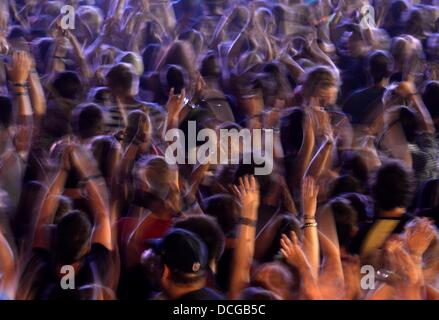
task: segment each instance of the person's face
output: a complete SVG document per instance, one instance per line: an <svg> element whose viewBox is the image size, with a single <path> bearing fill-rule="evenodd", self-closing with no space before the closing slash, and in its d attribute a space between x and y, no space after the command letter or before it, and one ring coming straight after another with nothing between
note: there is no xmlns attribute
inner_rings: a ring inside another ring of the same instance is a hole
<svg viewBox="0 0 439 320"><path fill-rule="evenodd" d="M326 88L320 90L319 94L320 106L325 107L333 105L336 103L338 95L338 86L335 85L330 87Z"/></svg>

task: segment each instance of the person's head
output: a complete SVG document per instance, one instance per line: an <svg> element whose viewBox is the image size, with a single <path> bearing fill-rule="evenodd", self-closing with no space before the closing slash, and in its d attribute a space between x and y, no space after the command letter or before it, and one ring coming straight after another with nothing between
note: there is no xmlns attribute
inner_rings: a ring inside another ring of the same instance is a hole
<svg viewBox="0 0 439 320"><path fill-rule="evenodd" d="M214 53L210 52L206 54L201 63L200 71L201 75L205 78L217 78L221 73L217 60Z"/></svg>
<svg viewBox="0 0 439 320"><path fill-rule="evenodd" d="M118 63L126 63L132 66L132 67L134 71L137 76L141 76L143 74L144 70L144 66L142 58L140 55L134 52L122 52L116 59Z"/></svg>
<svg viewBox="0 0 439 320"><path fill-rule="evenodd" d="M78 29L76 33L78 37L78 40L82 41L86 40L91 41L96 37L101 29L103 22L103 13L97 6L85 5L78 8L76 13L80 23L78 23Z"/></svg>
<svg viewBox="0 0 439 320"><path fill-rule="evenodd" d="M240 209L238 203L233 196L226 194L218 194L205 199L204 199L202 204L203 210L206 214L215 218L220 226L225 236L229 238L235 238L236 227L238 223L240 214Z"/></svg>
<svg viewBox="0 0 439 320"><path fill-rule="evenodd" d="M183 91L182 90L188 87L188 83L189 81L187 73L183 68L177 65L169 65L163 75L166 79L163 79L163 83L166 83L167 91L168 93L171 88L174 88L174 94L179 94Z"/></svg>
<svg viewBox="0 0 439 320"><path fill-rule="evenodd" d="M177 65L181 67L188 72L191 77L195 72L195 55L191 45L185 41L179 40L172 43L168 49L165 55L164 64L166 66L173 65Z"/></svg>
<svg viewBox="0 0 439 320"><path fill-rule="evenodd" d="M175 184L175 173L171 168L163 157L155 156L148 156L138 160L133 171L134 181L134 186L133 204L142 207L150 209L154 213L159 215L164 214L174 214L179 213L181 206L181 201L177 186Z"/></svg>
<svg viewBox="0 0 439 320"><path fill-rule="evenodd" d="M425 105L427 108L432 118L434 123L437 130L439 129L439 81L431 81L426 84L426 85L424 89L422 97Z"/></svg>
<svg viewBox="0 0 439 320"><path fill-rule="evenodd" d="M118 142L114 137L110 136L98 136L92 140L91 145L91 150L96 161L98 165L100 171L102 175L105 179L112 177L114 173L110 171L114 168L112 161L116 161L121 158L121 150L120 146Z"/></svg>
<svg viewBox="0 0 439 320"><path fill-rule="evenodd" d="M387 22L396 24L400 23L404 15L404 13L408 8L406 1L402 0L393 0L391 4L388 13L389 22L388 20Z"/></svg>
<svg viewBox="0 0 439 320"><path fill-rule="evenodd" d="M399 109L399 117L398 119L405 136L406 140L410 143L412 143L415 141L419 128L419 120L416 112L410 108L409 107L401 106Z"/></svg>
<svg viewBox="0 0 439 320"><path fill-rule="evenodd" d="M81 80L76 72L69 71L65 71L57 74L53 80L52 85L54 89L56 94L57 94L61 97L66 99L73 100L79 99L83 91L83 86Z"/></svg>
<svg viewBox="0 0 439 320"><path fill-rule="evenodd" d="M372 195L375 202L375 206L378 212L407 208L410 202L413 185L412 174L399 162L395 161L391 161L381 166L377 172L374 180L372 184Z"/></svg>
<svg viewBox="0 0 439 320"><path fill-rule="evenodd" d="M362 185L366 185L368 180L368 174L369 176L368 167L366 161L359 152L352 151L347 151L342 154L341 158L341 162L340 175L349 175L353 177L359 181Z"/></svg>
<svg viewBox="0 0 439 320"><path fill-rule="evenodd" d="M276 262L261 264L254 272L252 278L252 285L263 288L271 292L280 299L287 300L291 298L291 290L293 286L294 279L289 269L283 264Z"/></svg>
<svg viewBox="0 0 439 320"><path fill-rule="evenodd" d="M106 87L98 87L91 89L88 94L88 101L104 106L110 106L111 104L111 95L110 90Z"/></svg>
<svg viewBox="0 0 439 320"><path fill-rule="evenodd" d="M161 52L161 45L157 44L148 44L142 52L142 57L145 71L148 72L153 71L156 63Z"/></svg>
<svg viewBox="0 0 439 320"><path fill-rule="evenodd" d="M151 141L152 129L149 115L141 110L135 110L128 113L127 125L125 137L124 139L125 143L139 143L139 145L141 152L146 152L150 145Z"/></svg>
<svg viewBox="0 0 439 320"><path fill-rule="evenodd" d="M90 246L90 239L92 227L87 217L83 212L77 211L73 211L62 217L58 224L56 226L53 248L53 252L58 263L67 264L72 264L80 261L89 250Z"/></svg>
<svg viewBox="0 0 439 320"><path fill-rule="evenodd" d="M371 78L374 84L380 84L383 80L387 80L390 76L391 72L391 59L389 55L384 51L376 51L369 55L368 64L368 70Z"/></svg>
<svg viewBox="0 0 439 320"><path fill-rule="evenodd" d="M204 41L202 33L196 30L192 29L190 30L184 31L179 35L179 39L182 40L186 41L192 45L193 50L196 55L200 54L203 48L203 41Z"/></svg>
<svg viewBox="0 0 439 320"><path fill-rule="evenodd" d="M331 184L330 196L331 198L350 192L356 192L361 193L363 190L361 185L359 181L354 177L350 175L342 175L335 179Z"/></svg>
<svg viewBox="0 0 439 320"><path fill-rule="evenodd" d="M336 198L330 202L330 207L333 215L338 237L338 240L341 247L345 248L349 247L352 239L354 238L358 231L358 215L354 208L351 205L347 199L341 198Z"/></svg>
<svg viewBox="0 0 439 320"><path fill-rule="evenodd" d="M406 29L406 33L416 37L423 37L424 35L424 21L423 16L420 10L416 8L413 8L409 13L407 17L407 21L405 23Z"/></svg>
<svg viewBox="0 0 439 320"><path fill-rule="evenodd" d="M320 105L322 107L333 105L337 101L339 87L338 80L333 71L327 67L320 66L311 69L306 73L302 91L305 101L309 101L312 99L316 100Z"/></svg>
<svg viewBox="0 0 439 320"><path fill-rule="evenodd" d="M348 33L347 31L345 34L346 47L350 56L354 57L363 56L365 52L366 44L364 39L363 34L359 25L351 24L350 24L347 29Z"/></svg>
<svg viewBox="0 0 439 320"><path fill-rule="evenodd" d="M74 109L72 119L72 128L75 135L82 139L88 139L97 136L101 134L103 129L103 113L100 107L95 104L89 103L78 106Z"/></svg>
<svg viewBox="0 0 439 320"><path fill-rule="evenodd" d="M132 96L136 95L138 91L138 78L134 71L133 67L127 63L118 63L111 68L107 74L106 78L107 84L111 91L114 96L119 96L123 97Z"/></svg>
<svg viewBox="0 0 439 320"><path fill-rule="evenodd" d="M213 217L205 215L194 215L180 220L175 223L174 226L176 228L187 230L195 234L206 244L208 251L208 261L212 271L216 271L216 265L220 259L224 251L225 247L225 237L217 221Z"/></svg>
<svg viewBox="0 0 439 320"><path fill-rule="evenodd" d="M155 255L159 257L159 264L161 267L161 286L165 293L172 299L178 298L185 291L190 292L204 287L207 275L208 261L208 249L205 243L195 234L187 230L175 228L170 231L165 237L152 243L152 250Z"/></svg>

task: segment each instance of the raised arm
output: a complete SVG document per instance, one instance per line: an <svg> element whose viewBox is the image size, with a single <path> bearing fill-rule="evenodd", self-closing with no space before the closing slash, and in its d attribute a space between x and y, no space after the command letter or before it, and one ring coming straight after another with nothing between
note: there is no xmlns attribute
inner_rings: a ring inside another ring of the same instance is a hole
<svg viewBox="0 0 439 320"><path fill-rule="evenodd" d="M287 263L298 271L300 279L300 286L299 297L300 299L311 300L321 299L321 296L317 281L317 278L313 274L312 269L304 252L297 236L295 232L292 232L289 239L286 235L282 235L281 242L281 252L282 256Z"/></svg>
<svg viewBox="0 0 439 320"><path fill-rule="evenodd" d="M240 178L240 187L234 186L235 193L239 197L241 205L241 215L237 238L236 242L236 246L233 257L233 265L231 270L229 298L232 299L236 299L240 293L250 281L250 270L254 252L255 237L260 197L259 199L259 187L254 176L245 176L244 178Z"/></svg>
<svg viewBox="0 0 439 320"><path fill-rule="evenodd" d="M29 82L30 96L32 105L34 112L34 116L36 120L40 120L46 113L47 103L43 87L41 83L40 78L34 66L30 72L28 82Z"/></svg>
<svg viewBox="0 0 439 320"><path fill-rule="evenodd" d="M6 293L12 300L15 296L16 280L16 265L14 253L11 247L0 228L0 292Z"/></svg>
<svg viewBox="0 0 439 320"><path fill-rule="evenodd" d="M7 67L10 81L11 80L15 96L16 102L18 106L18 131L15 138L15 145L17 150L24 159L26 159L30 148L30 144L32 137L32 120L33 112L30 99L28 93L28 80L32 64L30 56L25 51L18 51L13 53L11 65Z"/></svg>
<svg viewBox="0 0 439 320"><path fill-rule="evenodd" d="M80 146L75 146L71 153L71 159L72 167L74 167L79 174L80 178L86 192L86 200L89 206L91 212L94 218L94 225L91 238L91 242L101 244L109 250L113 250L113 242L111 225L110 220L109 200L108 193L105 182L100 173L95 161L89 152L84 148Z"/></svg>
<svg viewBox="0 0 439 320"><path fill-rule="evenodd" d="M53 224L55 214L59 204L59 196L61 196L69 173L71 169L70 160L70 147L66 146L62 153L60 165L44 197L36 222L33 243L33 248L42 248L49 249L50 245L50 236L48 226Z"/></svg>
<svg viewBox="0 0 439 320"><path fill-rule="evenodd" d="M414 83L409 81L405 81L400 83L396 91L403 97L409 100L421 119L421 123L422 129L432 134L436 131L431 116L418 92Z"/></svg>
<svg viewBox="0 0 439 320"><path fill-rule="evenodd" d="M302 188L302 209L304 226L303 235L304 238L303 243L303 249L311 268L314 277L317 279L320 266L319 237L318 236L317 223L315 218L317 207L318 188L314 180L310 176L303 179Z"/></svg>

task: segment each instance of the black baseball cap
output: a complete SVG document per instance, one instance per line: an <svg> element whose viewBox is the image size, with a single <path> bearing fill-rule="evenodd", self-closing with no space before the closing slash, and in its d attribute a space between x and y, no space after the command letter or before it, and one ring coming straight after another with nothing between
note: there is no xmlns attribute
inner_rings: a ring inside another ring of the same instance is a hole
<svg viewBox="0 0 439 320"><path fill-rule="evenodd" d="M151 241L150 244L154 252L162 257L163 263L170 268L172 272L178 272L197 275L202 273L208 268L208 253L206 245L198 236L191 232L183 229L174 228L166 235L160 239Z"/></svg>

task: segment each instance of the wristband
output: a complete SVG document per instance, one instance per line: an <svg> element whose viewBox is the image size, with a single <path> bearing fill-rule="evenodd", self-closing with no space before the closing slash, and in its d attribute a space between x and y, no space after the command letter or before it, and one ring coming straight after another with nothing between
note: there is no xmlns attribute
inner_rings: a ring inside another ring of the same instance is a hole
<svg viewBox="0 0 439 320"><path fill-rule="evenodd" d="M27 88L28 86L26 82L22 83L14 83L13 86L16 87Z"/></svg>
<svg viewBox="0 0 439 320"><path fill-rule="evenodd" d="M82 179L81 178L80 184L85 184L90 181L92 180L96 180L102 178L102 175L101 174L97 174L97 175L86 177Z"/></svg>
<svg viewBox="0 0 439 320"><path fill-rule="evenodd" d="M24 96L28 96L28 93L26 92L18 92L20 93L15 93L16 98L17 97Z"/></svg>
<svg viewBox="0 0 439 320"><path fill-rule="evenodd" d="M239 222L239 224L248 226L252 227L256 227L257 223L257 221L256 220L252 220L245 217L240 217Z"/></svg>
<svg viewBox="0 0 439 320"><path fill-rule="evenodd" d="M317 227L318 223L317 225L317 222L312 222L314 223L305 223L302 227L302 229L313 227Z"/></svg>

